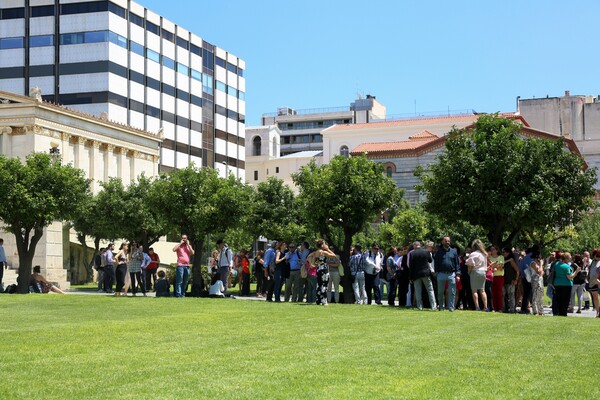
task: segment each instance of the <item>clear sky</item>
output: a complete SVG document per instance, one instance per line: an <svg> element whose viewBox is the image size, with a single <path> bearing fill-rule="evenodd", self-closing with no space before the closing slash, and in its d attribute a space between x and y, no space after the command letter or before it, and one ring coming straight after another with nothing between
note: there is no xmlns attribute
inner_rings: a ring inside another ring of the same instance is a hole
<svg viewBox="0 0 600 400"><path fill-rule="evenodd" d="M258 125L263 113L275 112L278 106L287 106L297 109L347 106L360 94L372 94L387 107L388 116L440 111L473 109L479 112L516 111L516 97L527 98L563 95L566 89L573 95L600 95L600 53L597 42L600 17L600 0L528 0L480 1L446 0L330 0L270 1L233 0L219 1L197 0L135 0L140 4L246 61L246 125Z"/></svg>

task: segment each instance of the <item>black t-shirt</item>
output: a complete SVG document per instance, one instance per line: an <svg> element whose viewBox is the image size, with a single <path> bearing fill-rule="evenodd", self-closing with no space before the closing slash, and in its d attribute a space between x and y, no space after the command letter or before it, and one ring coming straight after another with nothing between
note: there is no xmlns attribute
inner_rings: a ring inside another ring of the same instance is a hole
<svg viewBox="0 0 600 400"><path fill-rule="evenodd" d="M516 259L514 253L510 252L505 258L504 269L504 282L507 284L511 282L516 279L517 273L514 269L510 260L515 260L515 264L516 263ZM517 266L518 268L518 263Z"/></svg>

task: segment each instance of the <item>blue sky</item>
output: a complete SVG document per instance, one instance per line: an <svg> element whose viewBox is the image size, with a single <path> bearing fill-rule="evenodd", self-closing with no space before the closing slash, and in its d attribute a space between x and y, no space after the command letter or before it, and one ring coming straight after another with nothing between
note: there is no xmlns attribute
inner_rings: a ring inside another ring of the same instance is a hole
<svg viewBox="0 0 600 400"><path fill-rule="evenodd" d="M287 106L298 109L346 106L360 93L375 95L387 108L388 115L411 114L426 112L473 109L479 112L515 111L517 95L526 98L563 95L566 89L573 94L600 95L600 54L597 43L600 0L584 0L572 2L556 0L455 1L349 0L258 1L240 0L215 1L199 0L136 0L142 5L246 61L246 125L257 125L263 113L274 112L278 106Z"/></svg>

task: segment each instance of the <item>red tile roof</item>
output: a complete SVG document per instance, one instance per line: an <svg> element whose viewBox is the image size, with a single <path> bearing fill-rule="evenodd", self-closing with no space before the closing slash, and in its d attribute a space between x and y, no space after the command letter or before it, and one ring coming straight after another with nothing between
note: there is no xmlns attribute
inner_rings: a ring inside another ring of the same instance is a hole
<svg viewBox="0 0 600 400"><path fill-rule="evenodd" d="M410 136L409 139L414 141L431 140L440 137L436 135L427 130L425 130L415 135Z"/></svg>

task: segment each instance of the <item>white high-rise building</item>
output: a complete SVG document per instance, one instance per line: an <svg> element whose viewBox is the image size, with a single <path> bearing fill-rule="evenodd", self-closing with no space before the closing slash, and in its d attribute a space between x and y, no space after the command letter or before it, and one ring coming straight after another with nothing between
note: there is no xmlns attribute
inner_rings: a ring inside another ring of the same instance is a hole
<svg viewBox="0 0 600 400"><path fill-rule="evenodd" d="M162 132L165 138L160 151L160 171L185 167L192 161L199 166L208 166L243 178L245 174L245 62L237 57L136 3L128 0L93 1L75 0L1 0L0 5L0 90L26 95L35 87L41 88L43 99L97 116L107 112L108 119L151 132Z"/></svg>

